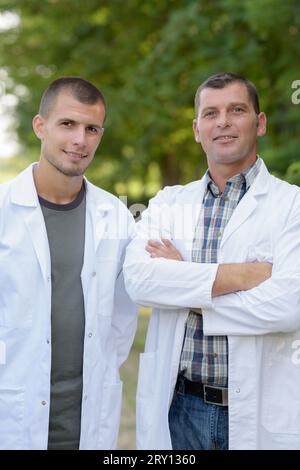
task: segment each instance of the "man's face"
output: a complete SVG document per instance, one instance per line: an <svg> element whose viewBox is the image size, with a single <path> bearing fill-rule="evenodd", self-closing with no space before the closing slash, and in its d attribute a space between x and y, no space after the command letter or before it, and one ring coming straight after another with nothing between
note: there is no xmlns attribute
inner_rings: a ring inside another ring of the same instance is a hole
<svg viewBox="0 0 300 470"><path fill-rule="evenodd" d="M266 128L266 118L264 113L256 114L247 89L243 83L235 82L221 89L205 88L200 92L200 101L198 115L193 124L194 133L196 142L201 143L203 149L207 156L209 167L217 167L220 165L238 165L245 168L253 163L256 157L257 136L261 136L265 134Z"/></svg>
<svg viewBox="0 0 300 470"><path fill-rule="evenodd" d="M67 91L61 91L57 97L52 109L46 118L39 115L35 116L33 123L33 127L36 134L41 141L41 159L44 159L57 170L67 176L82 176L92 161L97 148L100 142L103 132L102 126L105 118L105 111L103 103L99 101L93 105L81 103Z"/></svg>

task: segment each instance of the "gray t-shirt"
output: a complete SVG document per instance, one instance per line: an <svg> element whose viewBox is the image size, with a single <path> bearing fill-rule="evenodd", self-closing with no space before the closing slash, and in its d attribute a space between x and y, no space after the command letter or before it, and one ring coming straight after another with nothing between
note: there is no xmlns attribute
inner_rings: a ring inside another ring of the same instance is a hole
<svg viewBox="0 0 300 470"><path fill-rule="evenodd" d="M52 295L51 314L52 355L51 372L51 389L48 449L78 449L80 437L82 386L83 350L85 322L84 301L80 274L82 269L84 254L85 232L85 210L86 204L84 184L78 196L72 203L62 205L54 204L39 197L40 202L46 226L50 250L51 262Z"/></svg>

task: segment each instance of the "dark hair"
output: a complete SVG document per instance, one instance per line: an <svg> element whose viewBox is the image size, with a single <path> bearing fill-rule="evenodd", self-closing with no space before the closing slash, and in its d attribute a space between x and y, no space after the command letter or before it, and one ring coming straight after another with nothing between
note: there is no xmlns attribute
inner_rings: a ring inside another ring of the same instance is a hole
<svg viewBox="0 0 300 470"><path fill-rule="evenodd" d="M79 77L68 76L66 77L62 77L52 82L45 91L42 96L39 109L39 114L44 117L48 116L55 103L57 97L61 91L68 91L76 99L81 103L90 104L94 104L97 102L101 102L106 108L104 97L98 88L88 81Z"/></svg>
<svg viewBox="0 0 300 470"><path fill-rule="evenodd" d="M198 88L195 97L195 111L197 117L200 103L200 94L202 90L206 88L210 88L221 89L233 83L238 82L242 83L247 88L248 94L255 110L256 114L260 114L260 109L259 100L256 88L254 84L250 81L241 76L228 72L213 75L203 82Z"/></svg>

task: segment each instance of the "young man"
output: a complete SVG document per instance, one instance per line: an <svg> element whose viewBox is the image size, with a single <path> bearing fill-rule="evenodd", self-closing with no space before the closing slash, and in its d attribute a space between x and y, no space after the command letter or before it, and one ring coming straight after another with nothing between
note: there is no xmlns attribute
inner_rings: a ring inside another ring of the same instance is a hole
<svg viewBox="0 0 300 470"><path fill-rule="evenodd" d="M53 82L43 94L38 115L33 118L33 130L41 142L40 162L32 165L10 182L0 187L0 336L1 347L0 368L0 449L110 449L116 446L120 415L122 387L119 376L119 366L126 358L133 340L136 322L136 312L124 289L122 269L125 248L134 230L134 223L129 212L114 196L88 182L83 175L92 161L103 134L105 111L104 98L97 88L85 80L75 77L64 77Z"/></svg>
<svg viewBox="0 0 300 470"><path fill-rule="evenodd" d="M300 449L300 363L299 359L300 315L300 193L298 188L271 176L261 158L257 157L257 137L265 135L266 117L260 110L256 89L248 80L230 73L212 76L198 88L195 101L196 115L193 125L196 142L200 143L207 156L208 170L202 179L184 186L167 187L152 200L139 225L137 235L127 249L124 272L128 291L134 301L154 307L148 330L145 353L141 357L137 397L137 438L140 449ZM272 273L268 262L273 264Z"/></svg>

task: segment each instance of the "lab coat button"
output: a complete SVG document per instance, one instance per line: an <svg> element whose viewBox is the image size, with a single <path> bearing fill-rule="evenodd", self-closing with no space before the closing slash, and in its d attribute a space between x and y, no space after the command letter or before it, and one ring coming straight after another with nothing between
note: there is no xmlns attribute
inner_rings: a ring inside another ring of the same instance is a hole
<svg viewBox="0 0 300 470"><path fill-rule="evenodd" d="M235 390L236 394L239 394L240 392L240 388L238 388Z"/></svg>
<svg viewBox="0 0 300 470"><path fill-rule="evenodd" d="M92 277L95 277L96 275L96 271L93 271L92 273Z"/></svg>
<svg viewBox="0 0 300 470"><path fill-rule="evenodd" d="M91 338L93 334L90 332L88 335L89 338Z"/></svg>
<svg viewBox="0 0 300 470"><path fill-rule="evenodd" d="M41 402L43 406L44 406L48 403L44 400Z"/></svg>

